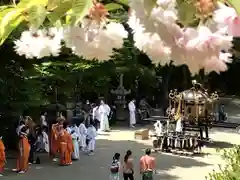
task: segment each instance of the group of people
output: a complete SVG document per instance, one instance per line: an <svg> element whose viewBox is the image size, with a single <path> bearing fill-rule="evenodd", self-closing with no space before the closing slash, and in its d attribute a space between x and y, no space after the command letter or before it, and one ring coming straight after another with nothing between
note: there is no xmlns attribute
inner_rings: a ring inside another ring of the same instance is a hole
<svg viewBox="0 0 240 180"><path fill-rule="evenodd" d="M30 117L26 117L20 120L16 132L18 138L18 155L16 168L12 171L22 174L28 171L29 164L34 163L40 163L40 158L36 156L37 152L44 152L49 153L53 161L58 161L61 166L71 165L73 160L79 160L81 150L88 155L94 155L95 147L98 125L100 125L99 131L109 131L109 117L111 110L109 106L102 100L98 106L94 106L88 109L89 113L78 125L76 124L69 125L61 114L55 123L51 125L49 130L49 125L46 117L47 113L42 113L40 119L40 125L37 125ZM131 166L131 151L128 151L124 159L124 164L123 169L124 175L124 179L133 179L133 166ZM135 127L136 121L136 109L135 100L131 100L128 105L130 122L130 127ZM0 135L0 177L2 175L6 161L4 144ZM113 161L113 163L118 164L120 154L115 154ZM119 176L119 168L117 173L111 172L111 178L113 179Z"/></svg>
<svg viewBox="0 0 240 180"><path fill-rule="evenodd" d="M84 119L86 120L86 124L90 124L88 122L91 120L93 120L96 126L95 127L101 131L104 132L108 132L110 129L109 122L111 118L112 112L113 114L112 110L108 104L103 101L105 100L101 100L99 104L95 104L95 103L92 104L87 100L82 109L84 113ZM133 128L135 127L136 123L136 116L137 110L136 105L136 101L137 100L133 99L128 103L129 119L129 126ZM75 114L78 115L79 113L79 112Z"/></svg>
<svg viewBox="0 0 240 180"><path fill-rule="evenodd" d="M109 105L102 100L101 100L99 105L93 104L92 106L88 100L86 103L83 107L83 109L85 113L85 117L84 117L87 121L92 120L93 120L96 125L97 130L99 125L99 131L107 132L110 130L109 123L110 118L112 111ZM136 109L137 111L136 104L136 100L134 99L128 103L129 117L129 123L130 127L134 128L136 123Z"/></svg>
<svg viewBox="0 0 240 180"><path fill-rule="evenodd" d="M89 155L93 155L95 148L95 140L97 135L97 131L94 125L95 125L93 121L91 121L87 129L83 120L79 126L75 125L71 126L68 125L63 116L57 117L57 123L53 124L50 130L50 133L47 133L48 130L46 126L47 124L36 125L30 117L26 117L25 119L20 121L16 131L18 138L18 147L17 145L18 153L17 160L15 169L11 170L20 174L27 172L29 164L36 163L36 164L40 163L40 157L35 155L37 151L50 153L50 154L54 161L58 161L61 166L71 165L73 160L78 160L80 155L80 151L83 151ZM5 146L0 135L0 175L1 177L6 163ZM43 116L40 120L44 120Z"/></svg>
<svg viewBox="0 0 240 180"><path fill-rule="evenodd" d="M121 174L120 172L122 172L124 180L134 180L134 163L131 150L129 150L125 153L127 154L124 156L123 162L121 165L120 155L121 154L117 153L114 154L112 162L110 166L110 180L120 180ZM151 149L146 149L145 151L145 155L140 158L140 167L139 169L142 176L142 180L153 180L153 173L155 172L156 168L155 158L151 156Z"/></svg>
<svg viewBox="0 0 240 180"><path fill-rule="evenodd" d="M80 155L80 151L84 151L85 152L89 155L94 155L96 137L97 135L97 131L94 125L94 121L91 121L87 129L83 120L78 127L75 123L73 126L70 126L65 123L65 119L60 117L59 119L58 117L57 123L52 125L51 133L50 146L50 152L54 162L55 161L59 160L56 158L59 154L60 161L60 165L64 166L72 164L72 160L78 160Z"/></svg>

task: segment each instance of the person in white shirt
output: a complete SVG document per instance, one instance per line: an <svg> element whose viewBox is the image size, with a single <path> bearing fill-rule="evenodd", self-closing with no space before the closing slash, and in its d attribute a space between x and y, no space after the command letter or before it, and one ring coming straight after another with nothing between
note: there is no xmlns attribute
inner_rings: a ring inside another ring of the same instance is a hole
<svg viewBox="0 0 240 180"><path fill-rule="evenodd" d="M100 115L100 129L101 131L105 131L105 132L110 130L109 125L109 121L108 117L110 113L111 110L109 106L106 104L105 103L103 100L101 100L100 105L98 111Z"/></svg>
<svg viewBox="0 0 240 180"><path fill-rule="evenodd" d="M134 129L136 122L136 115L135 117L136 110L135 101L133 98L133 100L129 102L128 106L130 118L130 127L133 127Z"/></svg>
<svg viewBox="0 0 240 180"><path fill-rule="evenodd" d="M87 134L88 148L89 155L94 155L95 147L96 138L97 134L96 128L94 126L93 120L92 122L91 120L90 125L87 130Z"/></svg>

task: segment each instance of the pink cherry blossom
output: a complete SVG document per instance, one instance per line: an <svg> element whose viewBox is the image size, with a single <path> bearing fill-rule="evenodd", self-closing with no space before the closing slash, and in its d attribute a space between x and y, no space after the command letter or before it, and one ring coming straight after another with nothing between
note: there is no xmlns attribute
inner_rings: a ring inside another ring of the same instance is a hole
<svg viewBox="0 0 240 180"><path fill-rule="evenodd" d="M218 2L219 9L217 9L214 13L213 19L219 24L219 29L222 30L226 30L226 34L227 33L232 36L236 37L240 37L240 18L234 8L229 7L224 5L225 4L219 3Z"/></svg>

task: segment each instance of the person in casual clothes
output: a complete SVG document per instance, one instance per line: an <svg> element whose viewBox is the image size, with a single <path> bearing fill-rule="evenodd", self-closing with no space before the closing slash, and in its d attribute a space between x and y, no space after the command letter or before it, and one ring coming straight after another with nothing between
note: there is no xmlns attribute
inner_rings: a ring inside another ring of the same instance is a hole
<svg viewBox="0 0 240 180"><path fill-rule="evenodd" d="M156 162L155 164L155 158L150 156L151 154L151 149L146 149L145 154L145 155L141 157L140 162L140 172L142 175L142 180L153 180L153 172L154 172L156 167L155 166Z"/></svg>
<svg viewBox="0 0 240 180"><path fill-rule="evenodd" d="M225 110L224 104L222 104L219 110L219 120L220 122L224 122L227 118L227 116Z"/></svg>
<svg viewBox="0 0 240 180"><path fill-rule="evenodd" d="M133 177L134 172L133 167L133 159L131 157L132 153L129 149L126 153L125 157L124 158L123 170L123 174L124 180L134 180L134 175Z"/></svg>
<svg viewBox="0 0 240 180"><path fill-rule="evenodd" d="M95 104L93 104L92 107L92 120L94 121L94 125L96 129L97 131L100 123L101 116L100 118L99 108L99 105Z"/></svg>
<svg viewBox="0 0 240 180"><path fill-rule="evenodd" d="M115 153L115 156L114 154L113 158L110 168L110 180L120 180L120 165L121 167L120 162L120 155L119 153Z"/></svg>
<svg viewBox="0 0 240 180"><path fill-rule="evenodd" d="M28 134L28 138L30 146L29 162L29 164L36 163L36 158L37 142L37 138L36 131L32 131Z"/></svg>
<svg viewBox="0 0 240 180"><path fill-rule="evenodd" d="M84 112L84 119L86 124L84 124L88 127L90 123L90 115L91 105L89 100L88 99L84 105L83 104L83 109L82 109Z"/></svg>
<svg viewBox="0 0 240 180"><path fill-rule="evenodd" d="M4 167L6 162L5 149L5 148L4 144L2 140L2 136L0 136L0 177L3 176Z"/></svg>

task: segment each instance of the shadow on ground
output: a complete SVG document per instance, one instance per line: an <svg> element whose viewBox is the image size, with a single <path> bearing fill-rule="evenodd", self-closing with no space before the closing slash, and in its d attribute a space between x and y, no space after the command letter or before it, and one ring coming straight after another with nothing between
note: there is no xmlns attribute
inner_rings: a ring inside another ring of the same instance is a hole
<svg viewBox="0 0 240 180"><path fill-rule="evenodd" d="M113 154L116 152L120 153L122 160L126 150L131 149L133 153L133 157L135 161L135 177L137 180L141 179L139 173L138 166L140 157L144 154L144 151L147 146L137 142L133 141L114 141L103 139L97 140L97 145L96 154L93 156L88 156L85 154L81 154L81 160L74 162L72 166L64 167L60 167L56 164L53 164L47 155L40 155L41 159L41 164L37 165L32 165L27 173L23 175L17 175L11 172L10 169L14 168L15 160L12 159L8 161L7 167L9 170L6 170L4 179L7 180L11 178L11 180L29 180L34 178L34 180L50 179L55 180L65 180L69 179L74 180L96 180L109 180L109 166L112 159ZM208 164L200 162L195 159L174 156L170 155L162 154L152 154L156 157L158 173L155 178L157 180L171 180L178 179L178 175L173 176L168 174L167 171L176 167L189 168L196 166L200 167L207 166Z"/></svg>
<svg viewBox="0 0 240 180"><path fill-rule="evenodd" d="M207 147L212 148L224 149L225 148L231 148L235 145L233 144L228 142L218 141L214 141L210 143L207 143L206 145Z"/></svg>

